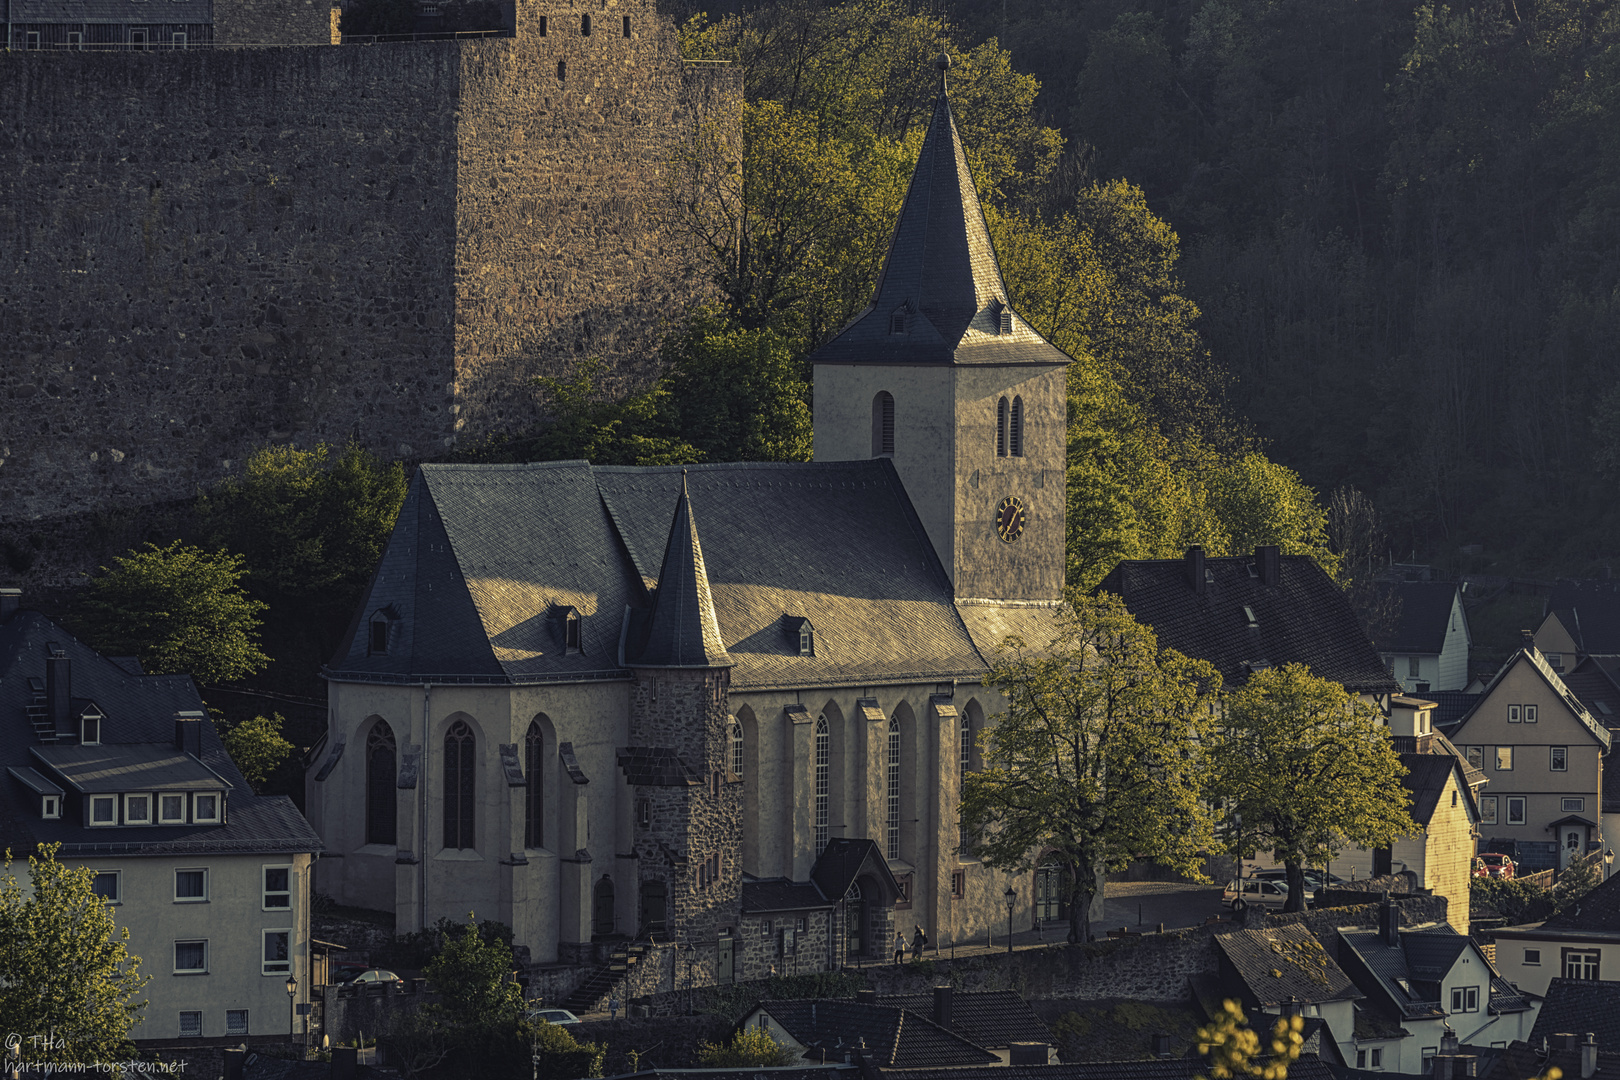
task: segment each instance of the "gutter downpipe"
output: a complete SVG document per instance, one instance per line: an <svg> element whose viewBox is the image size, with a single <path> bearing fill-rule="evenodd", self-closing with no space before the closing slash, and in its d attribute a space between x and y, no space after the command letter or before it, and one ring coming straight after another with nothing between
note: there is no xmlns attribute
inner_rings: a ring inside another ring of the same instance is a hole
<svg viewBox="0 0 1620 1080"><path fill-rule="evenodd" d="M425 680L422 684L423 700L423 734L421 755L422 763L418 780L419 828L419 886L420 904L419 929L425 931L429 925L428 914L428 880L429 862L426 855L427 847L426 831L428 818L427 806L429 775L428 761L430 738L430 704L431 684Z"/></svg>

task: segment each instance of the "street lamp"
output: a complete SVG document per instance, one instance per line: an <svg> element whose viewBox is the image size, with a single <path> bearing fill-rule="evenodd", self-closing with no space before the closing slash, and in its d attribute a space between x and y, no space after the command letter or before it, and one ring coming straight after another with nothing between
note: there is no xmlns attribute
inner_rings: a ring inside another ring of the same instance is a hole
<svg viewBox="0 0 1620 1080"><path fill-rule="evenodd" d="M1004 893L1008 915L1008 952L1010 957L1013 952L1013 914L1017 899L1017 895L1010 882Z"/></svg>
<svg viewBox="0 0 1620 1080"><path fill-rule="evenodd" d="M297 979L289 974L285 984L289 999L289 1039L291 1043L296 1041L295 997L297 988Z"/></svg>
<svg viewBox="0 0 1620 1080"><path fill-rule="evenodd" d="M1611 872L1615 857L1615 853L1612 847L1607 849L1603 857L1605 867L1604 880L1607 880Z"/></svg>

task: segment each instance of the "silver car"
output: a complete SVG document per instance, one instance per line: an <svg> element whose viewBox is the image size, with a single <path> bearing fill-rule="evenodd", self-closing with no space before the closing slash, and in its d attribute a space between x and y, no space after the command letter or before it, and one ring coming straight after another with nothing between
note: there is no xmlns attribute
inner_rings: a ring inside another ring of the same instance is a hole
<svg viewBox="0 0 1620 1080"><path fill-rule="evenodd" d="M1240 912L1252 905L1281 908L1288 898L1288 889L1285 883L1266 879L1248 878L1229 881L1223 893L1223 902L1235 912Z"/></svg>

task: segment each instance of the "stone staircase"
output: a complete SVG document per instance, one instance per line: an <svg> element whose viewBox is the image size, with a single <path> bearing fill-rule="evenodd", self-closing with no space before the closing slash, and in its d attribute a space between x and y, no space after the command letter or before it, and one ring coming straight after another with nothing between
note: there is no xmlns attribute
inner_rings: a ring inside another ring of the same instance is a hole
<svg viewBox="0 0 1620 1080"><path fill-rule="evenodd" d="M605 1011L607 1001L640 961L650 947L646 942L624 942L615 948L606 964L598 966L575 991L562 1003L562 1007L578 1015L588 1012Z"/></svg>

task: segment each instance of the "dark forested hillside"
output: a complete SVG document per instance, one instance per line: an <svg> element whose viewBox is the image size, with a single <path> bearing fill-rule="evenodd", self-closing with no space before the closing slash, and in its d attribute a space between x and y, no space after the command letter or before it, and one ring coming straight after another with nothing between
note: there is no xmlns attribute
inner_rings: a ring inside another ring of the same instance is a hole
<svg viewBox="0 0 1620 1080"><path fill-rule="evenodd" d="M1583 573L1615 553L1613 501L1620 464L1620 22L1614 5L1600 0L1484 0L1451 8L1394 0L955 0L953 14L972 39L994 36L1043 84L1036 110L1070 138L1061 175L1075 183L1128 177L1183 237L1182 273L1212 356L1235 376L1228 398L1252 420L1270 455L1322 490L1349 482L1373 494L1399 550L1452 563L1461 544L1484 543L1484 562L1523 572Z"/></svg>

